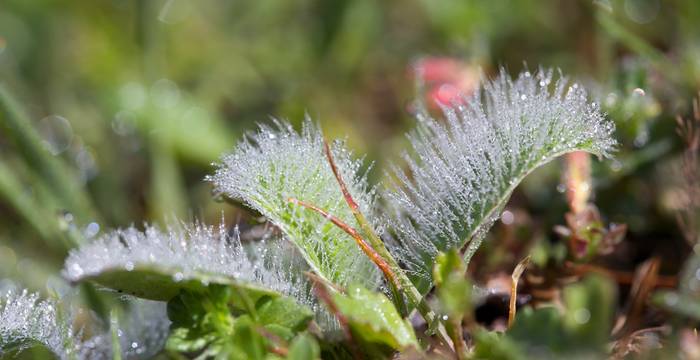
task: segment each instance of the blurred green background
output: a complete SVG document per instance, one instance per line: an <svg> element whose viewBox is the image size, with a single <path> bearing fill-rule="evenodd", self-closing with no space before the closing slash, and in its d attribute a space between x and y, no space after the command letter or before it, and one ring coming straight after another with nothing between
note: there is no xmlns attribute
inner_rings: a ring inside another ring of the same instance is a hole
<svg viewBox="0 0 700 360"><path fill-rule="evenodd" d="M202 180L222 153L230 150L256 122L269 122L271 117L285 118L298 125L306 115L321 123L328 138L346 137L351 148L375 163L371 177L377 182L407 144L403 134L415 125L411 113L414 99L439 95L445 82L468 92L470 81L480 69L492 76L501 66L513 74L540 66L558 68L586 86L617 125L620 149L614 160L595 164L596 202L606 219L630 225L628 266L654 253L664 257L664 266L674 268L687 251L675 224L673 180L669 172L683 147L674 129L676 114L686 115L700 86L700 4L697 0L544 1L376 0L100 0L96 1L6 0L0 1L0 249L0 287L14 286L10 279L34 289L43 289L48 275L59 270L68 247L113 227L163 221L174 217L218 222L223 210L227 222L235 222L241 216L234 207L212 198L210 186ZM567 206L558 188L560 163L537 172L515 195L511 206L525 215L529 231L547 237L552 226L561 222ZM433 68L453 75L453 79L430 79ZM428 82L417 92L416 81Z"/></svg>

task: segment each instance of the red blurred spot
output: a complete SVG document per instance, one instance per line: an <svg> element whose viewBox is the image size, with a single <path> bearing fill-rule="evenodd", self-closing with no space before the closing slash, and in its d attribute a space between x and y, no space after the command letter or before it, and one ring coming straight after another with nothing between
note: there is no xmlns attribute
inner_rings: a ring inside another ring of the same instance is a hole
<svg viewBox="0 0 700 360"><path fill-rule="evenodd" d="M461 62L451 58L441 57L428 57L420 60L415 63L413 68L416 78L424 84L426 90L425 94L427 102L431 108L437 109L444 105L451 106L465 103L464 99L472 94L478 86L479 78L478 71L472 66L466 63Z"/></svg>

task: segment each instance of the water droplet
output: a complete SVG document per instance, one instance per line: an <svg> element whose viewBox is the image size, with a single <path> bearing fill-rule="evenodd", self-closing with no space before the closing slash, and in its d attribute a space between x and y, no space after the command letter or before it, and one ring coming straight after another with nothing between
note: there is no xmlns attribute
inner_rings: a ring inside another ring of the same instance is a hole
<svg viewBox="0 0 700 360"><path fill-rule="evenodd" d="M641 147L647 144L647 143L649 139L649 135L648 131L645 130L638 133L633 142L636 147Z"/></svg>
<svg viewBox="0 0 700 360"><path fill-rule="evenodd" d="M91 238L98 234L100 228L99 224L95 222L90 222L85 228L83 232L83 235L87 238Z"/></svg>
<svg viewBox="0 0 700 360"><path fill-rule="evenodd" d="M158 16L158 20L164 23L169 24L174 24L180 22L184 20L193 13L192 5L192 1L186 0L168 0L165 4L161 9Z"/></svg>
<svg viewBox="0 0 700 360"><path fill-rule="evenodd" d="M75 278L79 277L83 274L83 270L79 264L75 263L71 265L70 270L71 275Z"/></svg>
<svg viewBox="0 0 700 360"><path fill-rule="evenodd" d="M177 272L173 275L173 279L175 282L179 282L183 280L184 278L184 277L183 273L179 272Z"/></svg>
<svg viewBox="0 0 700 360"><path fill-rule="evenodd" d="M272 140L276 139L277 135L271 132L269 133L268 134L268 138L270 139L274 139Z"/></svg>
<svg viewBox="0 0 700 360"><path fill-rule="evenodd" d="M69 213L70 212L67 212L63 213L63 221L69 223L73 222L73 214Z"/></svg>
<svg viewBox="0 0 700 360"><path fill-rule="evenodd" d="M507 210L506 210L502 213L501 218L501 220L503 224L508 225L510 225L514 223L514 215L511 211Z"/></svg>
<svg viewBox="0 0 700 360"><path fill-rule="evenodd" d="M678 295L675 293L669 292L664 296L664 300L667 305L670 306L675 306L678 302Z"/></svg>
<svg viewBox="0 0 700 360"><path fill-rule="evenodd" d="M617 94L610 92L606 97L605 102L606 106L611 107L615 105L617 101Z"/></svg>
<svg viewBox="0 0 700 360"><path fill-rule="evenodd" d="M617 172L621 170L623 166L621 162L617 160L613 160L610 165L612 171Z"/></svg>
<svg viewBox="0 0 700 360"><path fill-rule="evenodd" d="M448 315L443 315L442 318L443 321L447 321L449 319Z"/></svg>
<svg viewBox="0 0 700 360"><path fill-rule="evenodd" d="M557 192L562 193L566 192L567 188L566 184L563 183L559 183L556 188Z"/></svg>
<svg viewBox="0 0 700 360"><path fill-rule="evenodd" d="M639 88L635 88L633 91L633 94L636 96L645 96L645 91L643 89Z"/></svg>
<svg viewBox="0 0 700 360"><path fill-rule="evenodd" d="M647 24L655 20L660 10L660 4L659 0L625 0L624 5L624 9L627 16L633 21L640 24Z"/></svg>
<svg viewBox="0 0 700 360"><path fill-rule="evenodd" d="M130 134L134 132L135 118L135 114L128 110L122 110L117 113L114 118L111 124L112 130L117 134L121 136L125 136Z"/></svg>
<svg viewBox="0 0 700 360"><path fill-rule="evenodd" d="M80 171L80 175L81 179L84 183L88 181L93 178L98 172L97 164L95 158L90 150L86 147L82 147L75 157L75 161L77 166Z"/></svg>
<svg viewBox="0 0 700 360"><path fill-rule="evenodd" d="M70 145L73 138L73 131L71 126L67 119L57 115L51 115L39 120L38 129L43 141L45 148L53 155L58 155L65 151Z"/></svg>
<svg viewBox="0 0 700 360"><path fill-rule="evenodd" d="M122 106L127 109L132 109L132 110L141 108L145 105L147 96L146 91L143 85L139 83L134 82L130 82L123 85L119 90L119 95L121 102Z"/></svg>
<svg viewBox="0 0 700 360"><path fill-rule="evenodd" d="M520 97L521 100L526 100L527 98L528 97L524 94L523 93Z"/></svg>
<svg viewBox="0 0 700 360"><path fill-rule="evenodd" d="M132 342L131 344L131 348L134 349L135 349L139 346L137 342Z"/></svg>
<svg viewBox="0 0 700 360"><path fill-rule="evenodd" d="M580 308L575 311L573 315L575 321L579 324L585 324L589 321L591 316L590 311L586 308Z"/></svg>
<svg viewBox="0 0 700 360"><path fill-rule="evenodd" d="M130 261L127 261L125 265L125 269L128 271L132 271L134 268L134 263Z"/></svg>
<svg viewBox="0 0 700 360"><path fill-rule="evenodd" d="M154 103L159 107L164 108L170 108L176 106L180 99L180 91L177 85L172 81L168 79L162 79L155 82L152 87L151 92L153 99Z"/></svg>

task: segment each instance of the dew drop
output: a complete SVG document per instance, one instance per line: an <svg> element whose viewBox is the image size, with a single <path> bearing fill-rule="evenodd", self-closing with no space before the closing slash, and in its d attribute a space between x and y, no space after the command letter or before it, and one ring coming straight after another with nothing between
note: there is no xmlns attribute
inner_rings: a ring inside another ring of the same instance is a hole
<svg viewBox="0 0 700 360"><path fill-rule="evenodd" d="M134 263L130 261L127 261L125 265L125 269L128 271L132 271L134 268Z"/></svg>
<svg viewBox="0 0 700 360"><path fill-rule="evenodd" d="M71 265L70 270L71 275L75 278L79 277L83 274L83 270L79 264L75 263Z"/></svg>
<svg viewBox="0 0 700 360"><path fill-rule="evenodd" d="M85 228L83 232L83 235L87 238L91 238L98 234L100 229L100 228L99 224L95 222L90 222Z"/></svg>
<svg viewBox="0 0 700 360"><path fill-rule="evenodd" d="M134 113L128 110L122 110L117 113L112 121L111 125L112 129L117 135L124 136L128 135L134 132L135 117Z"/></svg>
<svg viewBox="0 0 700 360"><path fill-rule="evenodd" d="M75 157L75 162L80 172L81 179L84 183L93 178L98 172L97 163L91 151L87 148L83 146L80 150Z"/></svg>
<svg viewBox="0 0 700 360"><path fill-rule="evenodd" d="M562 193L566 192L567 188L567 186L565 184L561 183L559 184L558 184L556 188L557 192Z"/></svg>
<svg viewBox="0 0 700 360"><path fill-rule="evenodd" d="M137 342L132 342L131 344L131 348L134 349L135 349L139 346Z"/></svg>
<svg viewBox="0 0 700 360"><path fill-rule="evenodd" d="M589 321L591 316L590 311L586 308L579 308L581 309L577 309L574 313L574 320L579 324L585 324Z"/></svg>
<svg viewBox="0 0 700 360"><path fill-rule="evenodd" d="M508 225L510 225L514 223L514 215L511 211L507 210L506 210L502 213L501 218L501 220L503 224Z"/></svg>
<svg viewBox="0 0 700 360"><path fill-rule="evenodd" d="M177 105L181 97L179 88L174 82L168 79L161 79L156 81L151 88L151 92L155 105L162 108L171 108Z"/></svg>
<svg viewBox="0 0 700 360"><path fill-rule="evenodd" d="M119 90L119 95L121 102L122 106L128 109L137 109L142 108L145 104L147 95L145 90L142 84L134 82L130 82L123 85Z"/></svg>
<svg viewBox="0 0 700 360"><path fill-rule="evenodd" d="M183 280L184 279L184 275L181 272L177 272L173 275L173 279L175 282L179 282Z"/></svg>
<svg viewBox="0 0 700 360"><path fill-rule="evenodd" d="M627 16L633 21L640 24L647 24L656 19L660 9L660 4L659 0L625 0L624 5L624 9Z"/></svg>
<svg viewBox="0 0 700 360"><path fill-rule="evenodd" d="M58 155L67 150L71 143L73 138L73 130L68 120L63 117L56 115L51 115L41 119L38 125L38 129L43 141L43 144L48 151L53 155Z"/></svg>
<svg viewBox="0 0 700 360"><path fill-rule="evenodd" d="M669 306L675 306L678 302L678 295L674 293L667 293L664 298L664 302Z"/></svg>

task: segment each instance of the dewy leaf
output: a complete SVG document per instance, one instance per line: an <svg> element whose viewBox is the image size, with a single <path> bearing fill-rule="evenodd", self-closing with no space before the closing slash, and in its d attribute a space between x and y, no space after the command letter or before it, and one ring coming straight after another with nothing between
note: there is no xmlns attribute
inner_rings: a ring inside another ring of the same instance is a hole
<svg viewBox="0 0 700 360"><path fill-rule="evenodd" d="M616 144L612 137L614 123L605 120L597 104L588 102L585 90L578 83L567 87L568 79L561 77L552 85L552 71L540 71L536 76L526 71L513 81L503 70L499 77L486 83L467 104L444 110L446 121L440 122L431 118L426 114L420 115L418 129L409 136L413 151L405 156L410 176L396 166L394 173L399 182L387 196L392 209L392 230L397 239L394 250L414 275L423 291L427 291L432 283L430 275L435 256L450 249L462 249L468 244L464 260L469 260L478 247L485 234L497 218L512 192L524 177L538 167L565 153L581 150L607 157Z"/></svg>
<svg viewBox="0 0 700 360"><path fill-rule="evenodd" d="M339 311L347 318L354 335L359 337L368 342L385 344L394 349L400 350L412 346L417 346L417 341L412 327L408 320L402 318L390 300L382 294L370 291L360 286L351 284L347 289L347 295L333 293L333 300Z"/></svg>
<svg viewBox="0 0 700 360"><path fill-rule="evenodd" d="M30 293L25 290L20 293L8 293L0 298L0 357L5 353L11 351L19 351L37 344L41 344L50 350L61 359L76 358L75 350L75 341L70 320L63 319L59 313L56 302L49 300L40 300L37 294Z"/></svg>
<svg viewBox="0 0 700 360"><path fill-rule="evenodd" d="M277 122L275 127L261 126L258 132L250 135L230 154L223 157L221 166L208 180L214 183L218 191L260 212L285 233L288 239L296 245L311 268L325 280L344 286L352 282L358 282L369 288L376 288L380 280L379 272L371 261L366 258L352 238L319 214L307 210L295 203L289 202L290 198L312 204L328 212L353 228L359 228L351 210L348 206L324 154L324 139L319 129L307 120L301 133L294 131L289 124ZM354 160L341 143L335 143L332 149L338 168L361 212L374 219L375 198L373 190L369 188L366 177L360 174L361 161Z"/></svg>
<svg viewBox="0 0 700 360"><path fill-rule="evenodd" d="M84 328L76 329L73 325L75 321L75 311L63 300L39 300L39 296L24 290L18 293L10 292L0 297L0 357L7 353L20 351L39 344L47 348L60 359L106 359L113 355L111 333L115 332L119 335L120 349L116 349L124 358L133 359L150 358L162 349L169 330L170 323L166 316L164 304L160 303L140 300L128 301L129 306L119 323L118 328L110 330L98 326L88 331ZM95 318L88 318L96 325L100 325L100 321ZM92 334L88 339L84 334L86 333ZM116 324L109 324L110 328Z"/></svg>
<svg viewBox="0 0 700 360"><path fill-rule="evenodd" d="M269 252L261 252L262 260L248 256L242 245L237 230L231 236L223 226L216 228L198 224L172 227L166 232L149 225L144 232L131 228L112 232L71 252L66 261L63 275L72 282L93 281L107 287L148 299L166 301L174 297L181 289L202 290L209 284L223 284L244 288L254 301L263 296L277 296L281 293L295 298L304 304L313 304L301 278L295 278L286 270L265 263L265 256Z"/></svg>

